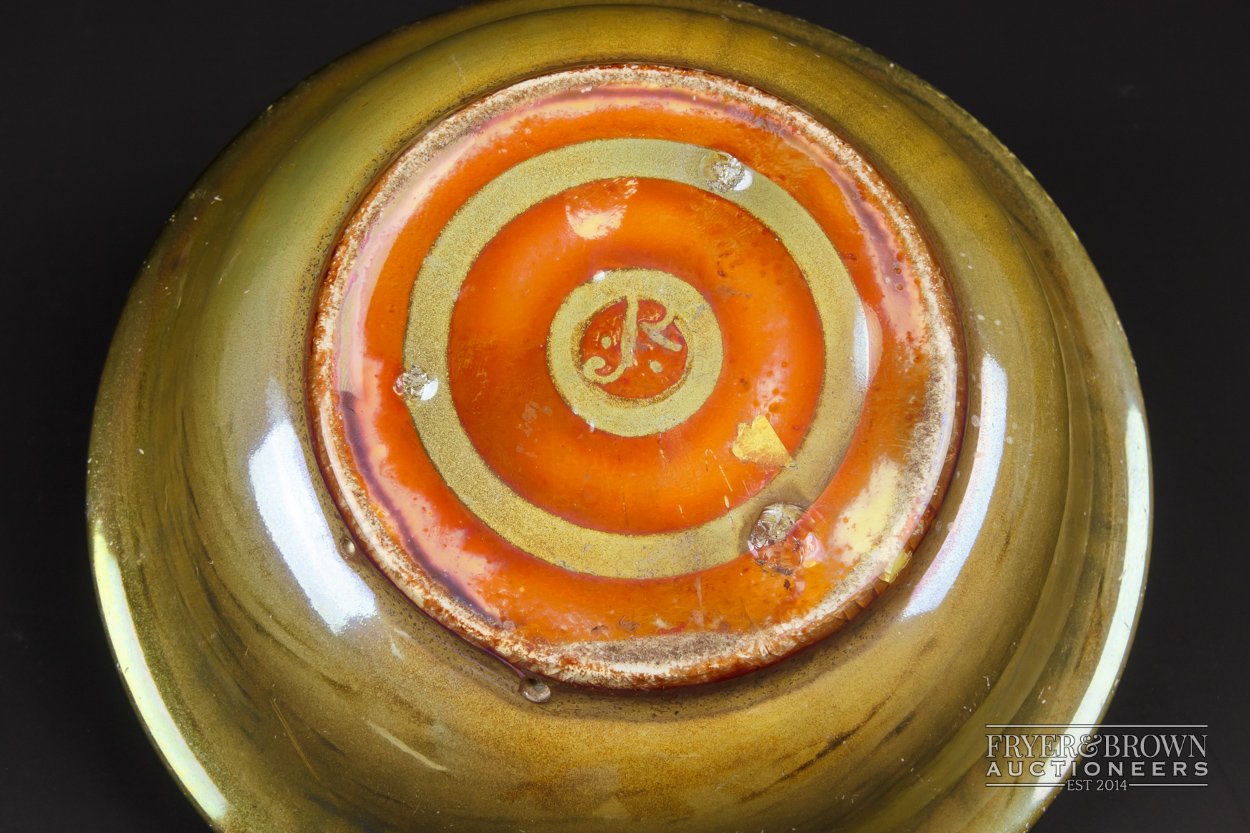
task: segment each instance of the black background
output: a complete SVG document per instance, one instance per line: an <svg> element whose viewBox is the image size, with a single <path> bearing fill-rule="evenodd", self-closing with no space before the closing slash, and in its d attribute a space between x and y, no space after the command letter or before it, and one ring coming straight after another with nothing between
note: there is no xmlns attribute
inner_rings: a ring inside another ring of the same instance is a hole
<svg viewBox="0 0 1250 833"><path fill-rule="evenodd" d="M1244 496L1247 471L1247 261L1250 64L1245 5L1218 2L864 3L770 2L772 6L843 33L923 77L977 117L1031 169L1077 230L1114 300L1138 363L1150 425L1155 481L1155 524L1147 596L1133 650L1107 723L1208 723L1210 788L1063 794L1038 824L1041 831L1250 831L1250 625ZM91 587L84 517L85 460L93 403L106 351L134 275L163 222L218 150L280 94L329 61L390 29L448 7L438 2L217 2L184 7L150 0L129 4L53 2L0 9L0 300L1 373L0 498L0 831L190 831L206 829L150 748L114 669Z"/></svg>

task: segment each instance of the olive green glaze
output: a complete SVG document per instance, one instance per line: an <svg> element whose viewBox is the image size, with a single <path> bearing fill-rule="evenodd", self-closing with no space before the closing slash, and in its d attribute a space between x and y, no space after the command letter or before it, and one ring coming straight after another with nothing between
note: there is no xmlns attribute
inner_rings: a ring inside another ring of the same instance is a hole
<svg viewBox="0 0 1250 833"><path fill-rule="evenodd" d="M971 118L923 83L837 35L751 6L693 0L632 7L510 0L458 10L393 34L329 67L268 111L218 159L179 208L145 264L114 342L99 397L89 473L89 518L100 604L129 690L153 740L195 802L218 830L638 830L1023 829L1054 795L1053 788L994 790L984 788L984 724L1095 722L1104 710L1130 643L1146 569L1151 487L1143 411L1129 351L1101 283L1062 217L1022 166ZM951 490L909 573L858 622L794 658L734 681L671 693L601 693L556 684L544 705L521 697L515 673L423 616L354 546L325 489L308 440L303 379L312 297L338 232L373 179L433 120L516 79L577 65L632 61L693 67L733 77L799 105L847 138L897 186L928 233L960 300L971 376L963 447Z"/></svg>

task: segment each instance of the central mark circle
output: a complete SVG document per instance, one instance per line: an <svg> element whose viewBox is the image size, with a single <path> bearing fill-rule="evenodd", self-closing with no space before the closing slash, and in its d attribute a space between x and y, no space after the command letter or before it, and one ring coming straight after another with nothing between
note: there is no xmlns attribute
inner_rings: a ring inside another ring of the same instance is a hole
<svg viewBox="0 0 1250 833"><path fill-rule="evenodd" d="M595 429L626 437L637 437L663 432L683 423L701 407L716 386L723 362L723 345L719 324L707 301L691 284L660 270L635 268L602 271L569 293L554 316L547 341L548 366L557 390L573 411Z"/></svg>

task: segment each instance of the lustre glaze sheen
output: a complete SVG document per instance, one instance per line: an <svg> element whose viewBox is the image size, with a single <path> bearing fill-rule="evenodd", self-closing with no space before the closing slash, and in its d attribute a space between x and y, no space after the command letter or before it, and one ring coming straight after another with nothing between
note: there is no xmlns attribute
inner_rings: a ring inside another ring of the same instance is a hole
<svg viewBox="0 0 1250 833"><path fill-rule="evenodd" d="M272 108L215 161L182 204L145 263L119 328L101 386L89 465L89 525L100 606L121 671L148 733L188 794L216 830L1025 830L1056 790L1022 775L1023 790L983 787L986 723L1096 723L1128 650L1145 575L1150 514L1149 458L1139 390L1114 311L1072 231L1026 170L964 112L889 62L825 30L752 6L691 0L636 6L511 0L456 10L382 39L332 65ZM372 224L369 206L408 171L424 143L520 92L479 124L494 157L467 148L414 205L438 222ZM925 476L890 490L893 533L838 554L834 505L849 506L885 460ZM543 82L600 71L578 107L543 109L567 93ZM628 654L631 645L694 635L698 650ZM525 111L535 118L504 142L489 117ZM358 256L390 229L396 236L366 264Z"/></svg>
<svg viewBox="0 0 1250 833"><path fill-rule="evenodd" d="M309 376L322 453L345 514L372 556L418 605L479 644L547 676L612 688L667 687L714 680L774 662L843 625L899 574L940 502L958 445L963 390L962 345L953 302L935 259L897 196L851 148L791 106L724 78L660 67L575 69L512 86L443 121L394 164L346 230L323 288ZM802 509L760 547L748 541L763 511L782 504ZM427 382L414 396L394 381L415 369ZM717 166L738 175L722 183Z"/></svg>

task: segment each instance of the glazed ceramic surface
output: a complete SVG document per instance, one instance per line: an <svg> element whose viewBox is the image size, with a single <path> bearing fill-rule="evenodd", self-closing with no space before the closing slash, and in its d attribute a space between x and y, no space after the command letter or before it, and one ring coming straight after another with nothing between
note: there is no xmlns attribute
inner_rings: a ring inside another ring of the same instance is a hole
<svg viewBox="0 0 1250 833"><path fill-rule="evenodd" d="M919 81L836 35L754 7L712 3L593 6L517 1L469 7L400 31L340 61L274 107L222 155L184 201L145 265L116 338L99 397L89 477L93 562L105 621L132 698L161 755L210 823L220 830L1024 829L1054 795L1053 785L987 790L982 760L987 723L1093 723L1106 707L1130 643L1146 569L1151 502L1146 428L1132 362L1109 301L1071 230L1028 173L972 119Z"/></svg>
<svg viewBox="0 0 1250 833"><path fill-rule="evenodd" d="M482 646L552 677L612 688L663 687L714 680L776 661L844 624L902 571L938 505L951 473L962 407L962 346L949 287L907 209L861 157L795 108L742 85L702 73L636 66L565 71L513 85L444 120L395 163L356 214L331 262L314 325L311 389L316 436L340 507L375 560L420 607Z"/></svg>

